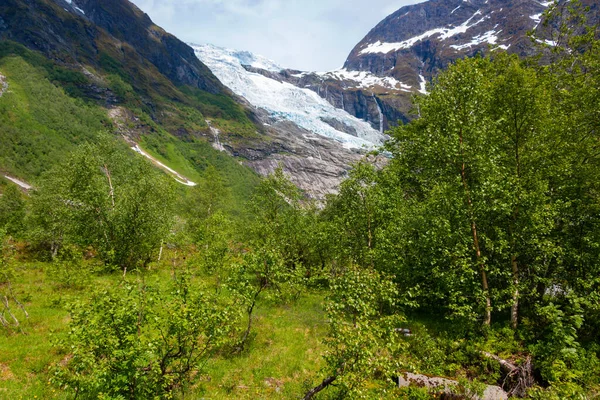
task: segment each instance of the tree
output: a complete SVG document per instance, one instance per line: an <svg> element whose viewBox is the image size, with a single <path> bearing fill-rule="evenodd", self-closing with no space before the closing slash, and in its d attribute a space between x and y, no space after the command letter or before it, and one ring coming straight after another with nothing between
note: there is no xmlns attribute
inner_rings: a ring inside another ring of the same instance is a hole
<svg viewBox="0 0 600 400"><path fill-rule="evenodd" d="M42 178L40 186L33 196L32 220L37 229L36 242L49 243L54 258L63 240L84 247L91 246L96 249L106 264L119 267L123 271L145 265L153 259L162 241L168 234L173 222L173 184L146 161L129 154L124 146L114 139L103 138L98 145L85 144L78 148L65 163L53 169Z"/></svg>
<svg viewBox="0 0 600 400"><path fill-rule="evenodd" d="M424 280L443 279L447 287L466 283L472 287L465 291L457 288L448 292L452 295L450 305L461 314L470 315L478 302L469 305L472 292L483 301L483 316L485 326L491 323L492 299L489 275L488 257L484 252L481 227L482 216L489 204L487 183L498 173L495 152L499 144L493 141L490 132L493 128L493 122L485 109L490 100L489 80L486 73L490 68L489 60L478 58L457 62L453 67L439 77L430 95L420 100L421 119L393 132L393 141L389 147L394 156L391 167L404 191L406 200L412 205L408 210L407 221L418 241L425 239L431 248L427 251L423 246L419 246L427 255L417 262L421 265L428 264L434 267L434 274ZM473 286L472 276L476 270L481 284L478 289ZM421 226L416 225L414 217L426 219Z"/></svg>
<svg viewBox="0 0 600 400"><path fill-rule="evenodd" d="M381 186L377 183L378 177L377 172L374 166L365 162L361 162L355 165L348 178L342 182L338 195L330 199L327 208L324 213L325 218L335 226L332 236L332 241L337 244L337 249L341 257L349 258L352 262L362 265L374 266L375 250L377 246L377 236L383 220L383 211L386 207L381 204L387 200Z"/></svg>
<svg viewBox="0 0 600 400"><path fill-rule="evenodd" d="M356 398L360 397L371 398L364 384L367 380L383 381L384 387L393 383L391 378L399 373L398 356L404 347L399 328L403 319L395 310L395 300L398 296L397 288L390 278L370 268L363 269L352 265L333 279L330 286L331 292L327 299L326 308L329 325L329 331L325 340L328 350L324 357L326 362L323 372L326 377L321 383L306 393L303 399L308 400L335 382L344 397Z"/></svg>
<svg viewBox="0 0 600 400"><path fill-rule="evenodd" d="M242 352L247 343L251 333L254 312L259 299L266 298L273 300L283 300L288 296L293 295L299 281L298 271L288 269L279 254L273 247L265 246L244 254L239 262L233 262L229 267L227 285L245 312L247 319L247 325L236 347L236 352Z"/></svg>

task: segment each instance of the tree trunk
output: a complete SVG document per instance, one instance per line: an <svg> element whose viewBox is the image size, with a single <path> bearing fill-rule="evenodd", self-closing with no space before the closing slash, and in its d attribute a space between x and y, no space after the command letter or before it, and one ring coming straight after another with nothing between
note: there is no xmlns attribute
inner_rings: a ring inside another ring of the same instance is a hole
<svg viewBox="0 0 600 400"><path fill-rule="evenodd" d="M515 114L514 122L515 128L515 157L516 175L518 183L515 190L516 205L513 213L512 222L513 226L510 230L511 236L511 242L512 252L511 259L512 279L514 288L513 292L511 312L511 328L516 329L518 325L519 288L519 270L516 253L516 243L514 233L513 231L517 221L519 213L519 209L521 184L521 172L519 146L519 141L520 137L519 133L521 127Z"/></svg>
<svg viewBox="0 0 600 400"><path fill-rule="evenodd" d="M476 259L480 270L483 291L486 299L485 315L484 324L489 327L491 323L491 299L489 293L489 289L485 265L481 256L481 251L478 240L477 227L473 211L473 206L469 188L468 186L466 174L466 166L464 156L463 141L462 128L459 134L460 148L462 160L461 173L462 183L464 188L468 206L474 247L476 255Z"/></svg>
<svg viewBox="0 0 600 400"><path fill-rule="evenodd" d="M316 394L323 390L334 382L337 377L335 376L330 376L322 381L322 383L312 389L308 392L306 394L303 399L304 400L309 400L313 398Z"/></svg>
<svg viewBox="0 0 600 400"><path fill-rule="evenodd" d="M519 291L518 284L519 286L518 269L518 265L517 260L514 254L511 257L512 272L513 278L513 284L514 288L513 292L511 312L511 328L516 329L518 325L518 317L519 295Z"/></svg>

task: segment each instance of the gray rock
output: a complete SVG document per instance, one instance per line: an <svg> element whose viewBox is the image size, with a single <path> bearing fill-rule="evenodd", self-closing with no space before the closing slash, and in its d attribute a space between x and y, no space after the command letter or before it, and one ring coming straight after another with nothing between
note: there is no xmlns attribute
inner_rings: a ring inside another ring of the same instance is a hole
<svg viewBox="0 0 600 400"><path fill-rule="evenodd" d="M440 390L449 394L453 393L453 389L459 385L459 382L445 378L437 377L429 377L425 375L405 372L398 377L398 383L399 387L406 387L412 385ZM482 396L474 396L473 399L480 400L508 400L508 394L498 386L487 386Z"/></svg>

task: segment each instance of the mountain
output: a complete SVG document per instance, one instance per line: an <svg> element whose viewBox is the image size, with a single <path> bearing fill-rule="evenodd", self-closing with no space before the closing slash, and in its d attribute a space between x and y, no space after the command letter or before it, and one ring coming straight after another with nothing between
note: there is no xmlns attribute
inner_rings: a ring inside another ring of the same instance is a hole
<svg viewBox="0 0 600 400"><path fill-rule="evenodd" d="M258 140L241 145L229 139L218 136L218 146L224 151L247 160L247 164L262 175L272 172L280 164L291 176L292 181L312 197L323 198L326 194L334 192L352 164L359 160L367 150L373 149L384 142L385 136L365 122L332 105L309 89L299 88L281 79L278 75L284 70L273 61L246 51L238 51L207 45L192 45L198 58L230 89L249 103L269 140Z"/></svg>
<svg viewBox="0 0 600 400"><path fill-rule="evenodd" d="M401 8L383 20L364 37L355 47L344 64L345 68L370 72L379 76L389 76L416 86L424 77L427 81L457 58L470 57L487 51L504 50L524 56L531 55L534 50L527 32L536 29L540 23L543 12L553 3L534 0L431 0L426 2Z"/></svg>
<svg viewBox="0 0 600 400"><path fill-rule="evenodd" d="M364 122L333 106L313 92L247 72L242 66L251 64L266 71L281 70L275 64L262 59L257 65L255 56L242 52L228 54L216 49L204 52L211 64L228 59L217 76L196 56L200 53L154 24L150 18L128 0L3 0L0 4L0 76L9 93L0 98L0 108L9 111L0 116L0 172L33 182L80 142L93 141L97 133L106 130L124 137L133 149L151 159L156 165L174 176L177 181L189 184L200 181L207 165L216 165L239 196L246 196L259 175L266 175L281 165L295 183L311 197L320 198L333 192L352 164L364 156L365 151L383 142L384 136ZM236 90L248 82L260 96L248 96L251 101L234 94L220 79ZM232 74L245 75L236 87L227 77Z"/></svg>
<svg viewBox="0 0 600 400"><path fill-rule="evenodd" d="M412 96L424 92L427 83L454 60L494 51L505 51L523 56L533 55L537 50L534 42L527 34L532 31L537 41L552 45L553 41L541 29L542 15L553 2L533 0L430 0L417 4L403 7L387 17L374 27L351 51L342 69L323 73L286 70L279 73L279 78L300 87L311 89L334 105L370 123L377 130L387 130L398 121L406 122L411 118ZM583 4L591 7L590 16L597 22L598 3L592 0L584 0Z"/></svg>
<svg viewBox="0 0 600 400"><path fill-rule="evenodd" d="M0 99L0 172L33 183L78 144L95 140L98 133L107 131L125 137L132 148L139 147L170 168L193 183L201 180L207 165L217 166L240 204L258 181L257 175L233 158L213 149L207 138L214 127L241 138L261 136L251 111L199 61L190 47L151 22L149 17L127 0L3 0L0 4L0 75L7 88Z"/></svg>

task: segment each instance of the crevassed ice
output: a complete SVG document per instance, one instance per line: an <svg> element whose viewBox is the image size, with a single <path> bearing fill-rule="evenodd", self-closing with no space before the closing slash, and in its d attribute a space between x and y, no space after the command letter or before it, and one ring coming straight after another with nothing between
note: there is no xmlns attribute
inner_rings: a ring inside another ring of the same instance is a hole
<svg viewBox="0 0 600 400"><path fill-rule="evenodd" d="M370 124L353 116L342 110L336 108L316 93L308 89L299 88L291 84L271 79L260 74L247 71L242 65L256 66L260 65L267 66L270 71L282 69L271 61L247 52L241 52L210 45L199 45L191 44L197 57L208 66L224 85L228 87L235 93L247 99L252 105L266 110L273 117L280 120L289 120L301 127L316 134L336 140L348 148L365 148L370 149L382 144L384 140L384 135L372 128ZM357 132L357 137L337 130L322 120L336 120L352 128Z"/></svg>

